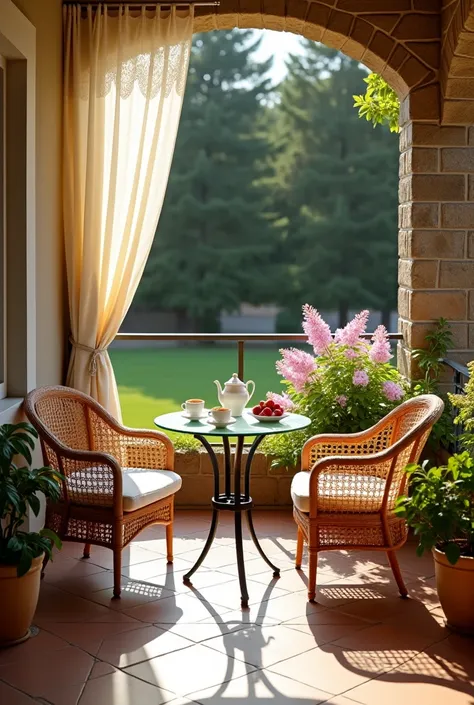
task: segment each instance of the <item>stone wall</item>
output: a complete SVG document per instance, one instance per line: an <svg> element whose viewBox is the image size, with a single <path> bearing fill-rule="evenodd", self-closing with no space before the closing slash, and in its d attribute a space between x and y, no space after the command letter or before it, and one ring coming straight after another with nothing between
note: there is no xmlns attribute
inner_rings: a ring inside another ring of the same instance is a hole
<svg viewBox="0 0 474 705"><path fill-rule="evenodd" d="M209 507L214 488L214 477L209 457L205 451L177 451L175 458L175 470L183 479L182 487L175 500L178 507ZM261 453L257 452L254 457L252 465L251 484L251 493L256 507L291 506L290 487L295 470L289 470L285 467L271 468L271 459ZM224 458L223 451L216 447L215 451L218 458L221 481L221 491L223 491L223 482ZM244 469L248 450L245 448L242 466Z"/></svg>

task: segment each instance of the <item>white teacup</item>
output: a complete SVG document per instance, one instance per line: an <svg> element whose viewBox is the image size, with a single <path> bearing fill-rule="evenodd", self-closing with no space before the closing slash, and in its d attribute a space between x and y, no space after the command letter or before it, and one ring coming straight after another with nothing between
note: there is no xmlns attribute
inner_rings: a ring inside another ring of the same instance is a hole
<svg viewBox="0 0 474 705"><path fill-rule="evenodd" d="M205 402L201 399L187 399L182 405L182 409L188 414L189 418L194 419L199 419L203 414Z"/></svg>
<svg viewBox="0 0 474 705"><path fill-rule="evenodd" d="M213 419L216 425L226 425L230 423L231 417L231 411L229 408L221 407L215 407L209 411L209 414Z"/></svg>

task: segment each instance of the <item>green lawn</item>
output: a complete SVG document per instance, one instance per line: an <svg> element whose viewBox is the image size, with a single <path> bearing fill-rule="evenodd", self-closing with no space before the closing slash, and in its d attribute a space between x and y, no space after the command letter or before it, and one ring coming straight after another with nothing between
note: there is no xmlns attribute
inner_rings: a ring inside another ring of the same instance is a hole
<svg viewBox="0 0 474 705"><path fill-rule="evenodd" d="M217 389L212 380L217 379L223 384L237 369L237 347L208 346L203 347L120 349L111 349L110 354L118 384L124 423L133 427L154 428L153 419L160 414L177 410L186 398L204 398L208 407L218 404ZM278 346L261 348L247 347L245 355L245 378L254 380L257 387L253 399L259 400L265 397L267 391L282 391L281 378L275 372L275 361L279 358Z"/></svg>

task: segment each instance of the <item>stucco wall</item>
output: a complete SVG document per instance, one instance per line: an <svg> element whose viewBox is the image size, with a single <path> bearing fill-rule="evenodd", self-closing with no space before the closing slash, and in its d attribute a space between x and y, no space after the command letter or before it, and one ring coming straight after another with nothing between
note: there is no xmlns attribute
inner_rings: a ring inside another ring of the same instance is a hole
<svg viewBox="0 0 474 705"><path fill-rule="evenodd" d="M62 88L62 0L13 0L15 4L36 28L36 303L37 309L36 386L59 383L63 380L65 330L65 297L61 199L61 141L62 137L61 114Z"/></svg>

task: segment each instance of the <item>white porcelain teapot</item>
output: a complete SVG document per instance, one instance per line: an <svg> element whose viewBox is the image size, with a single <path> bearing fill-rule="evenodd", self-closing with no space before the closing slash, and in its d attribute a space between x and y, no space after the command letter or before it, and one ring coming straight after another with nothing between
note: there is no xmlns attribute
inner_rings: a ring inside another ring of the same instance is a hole
<svg viewBox="0 0 474 705"><path fill-rule="evenodd" d="M246 384L240 380L237 373L234 373L231 379L226 382L223 390L219 381L215 380L214 382L218 388L218 400L222 406L230 409L232 416L236 417L241 416L246 405L251 398L255 390L255 383L250 379ZM252 384L252 390L249 394L248 386Z"/></svg>

